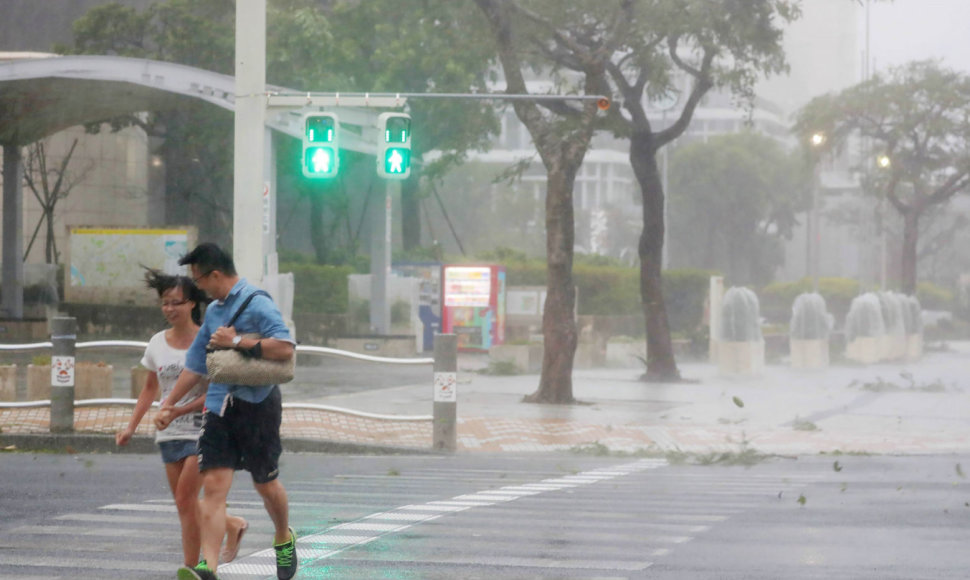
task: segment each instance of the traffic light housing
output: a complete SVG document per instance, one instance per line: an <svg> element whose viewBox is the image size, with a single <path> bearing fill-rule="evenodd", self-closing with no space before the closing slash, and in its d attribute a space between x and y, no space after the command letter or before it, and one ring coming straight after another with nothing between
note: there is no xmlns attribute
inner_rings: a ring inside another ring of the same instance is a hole
<svg viewBox="0 0 970 580"><path fill-rule="evenodd" d="M377 159L377 170L380 177L391 179L406 179L410 176L411 148L411 116L404 113L381 113L378 119L378 127L380 132Z"/></svg>
<svg viewBox="0 0 970 580"><path fill-rule="evenodd" d="M332 178L337 175L339 167L339 121L337 115L333 113L309 113L303 116L303 145L302 158L303 176L310 178Z"/></svg>

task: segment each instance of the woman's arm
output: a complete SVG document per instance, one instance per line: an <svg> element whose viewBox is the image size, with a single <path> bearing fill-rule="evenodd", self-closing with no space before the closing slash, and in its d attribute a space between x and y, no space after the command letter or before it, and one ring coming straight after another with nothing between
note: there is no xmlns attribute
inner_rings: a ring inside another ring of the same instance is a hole
<svg viewBox="0 0 970 580"><path fill-rule="evenodd" d="M157 375L155 372L149 372L146 382L140 393L135 405L132 416L127 427L116 434L116 444L120 446L127 445L144 416L158 396L159 386Z"/></svg>

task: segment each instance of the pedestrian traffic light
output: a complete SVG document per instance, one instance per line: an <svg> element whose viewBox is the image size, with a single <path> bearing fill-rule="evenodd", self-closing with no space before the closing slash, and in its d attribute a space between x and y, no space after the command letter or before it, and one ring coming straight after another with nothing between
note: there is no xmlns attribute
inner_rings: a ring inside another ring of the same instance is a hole
<svg viewBox="0 0 970 580"><path fill-rule="evenodd" d="M380 132L380 139L377 157L377 170L380 177L392 179L406 179L410 174L411 138L411 116L404 113L382 113L378 119L378 125Z"/></svg>
<svg viewBox="0 0 970 580"><path fill-rule="evenodd" d="M338 145L339 123L336 113L308 113L303 118L303 144L302 163L304 176L310 178L331 178L337 176L339 165Z"/></svg>

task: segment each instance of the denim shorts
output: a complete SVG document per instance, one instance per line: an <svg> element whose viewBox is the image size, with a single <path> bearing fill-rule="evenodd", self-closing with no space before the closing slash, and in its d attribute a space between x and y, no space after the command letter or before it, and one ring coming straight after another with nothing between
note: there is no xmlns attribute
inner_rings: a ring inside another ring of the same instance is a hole
<svg viewBox="0 0 970 580"><path fill-rule="evenodd" d="M182 460L190 456L196 455L198 451L198 442L195 440L180 439L176 440L162 441L158 443L161 453L163 463L174 463Z"/></svg>

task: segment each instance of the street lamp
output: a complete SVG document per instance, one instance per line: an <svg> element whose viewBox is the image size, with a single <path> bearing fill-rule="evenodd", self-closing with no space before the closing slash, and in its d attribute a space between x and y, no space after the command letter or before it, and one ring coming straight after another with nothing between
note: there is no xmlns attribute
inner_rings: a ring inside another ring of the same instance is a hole
<svg viewBox="0 0 970 580"><path fill-rule="evenodd" d="M809 226L807 230L808 239L806 243L806 266L812 279L813 292L818 292L818 287L820 263L820 230L818 200L821 178L820 154L813 154L813 181L812 186L811 209L809 220ZM818 150L826 143L826 135L821 132L814 132L810 138L810 142L813 149Z"/></svg>
<svg viewBox="0 0 970 580"><path fill-rule="evenodd" d="M879 228L879 246L880 288L886 290L888 265L887 245L887 237L885 223L885 196L881 195L879 199L879 218L878 222ZM886 154L882 154L877 157L876 162L879 168L886 171L892 167L892 159Z"/></svg>

